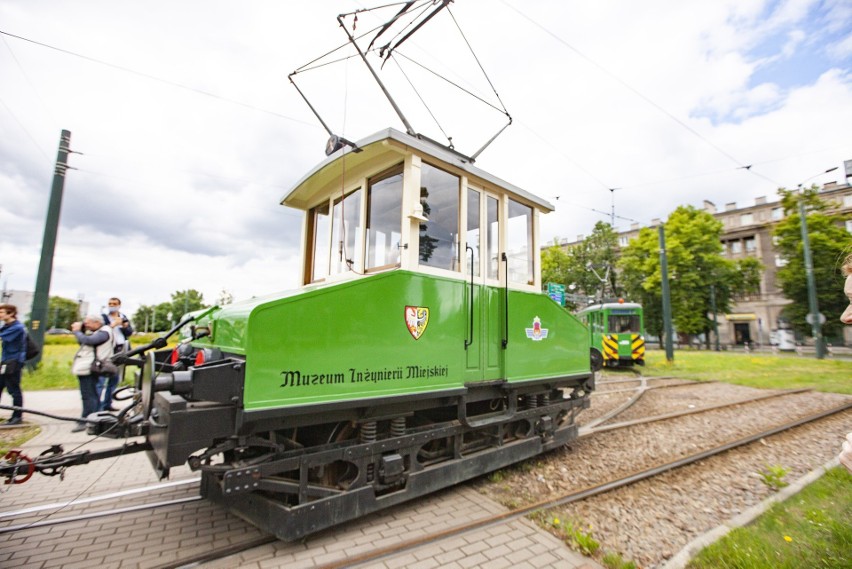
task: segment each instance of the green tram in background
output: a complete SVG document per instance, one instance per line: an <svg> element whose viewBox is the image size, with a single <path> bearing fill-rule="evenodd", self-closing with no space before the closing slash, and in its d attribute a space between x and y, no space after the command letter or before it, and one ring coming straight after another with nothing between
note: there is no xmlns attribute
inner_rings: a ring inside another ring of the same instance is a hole
<svg viewBox="0 0 852 569"><path fill-rule="evenodd" d="M613 367L639 365L645 365L645 337L642 305L625 302L620 299L617 301L600 303L586 307L576 315L587 325L590 335L591 348L600 350L604 367Z"/></svg>

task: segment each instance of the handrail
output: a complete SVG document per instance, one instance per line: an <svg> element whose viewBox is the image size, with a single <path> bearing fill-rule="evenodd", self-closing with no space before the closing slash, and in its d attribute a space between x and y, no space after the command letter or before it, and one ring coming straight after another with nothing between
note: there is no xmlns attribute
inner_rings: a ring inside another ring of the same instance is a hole
<svg viewBox="0 0 852 569"><path fill-rule="evenodd" d="M465 340L464 346L466 351L469 346L473 344L474 326L474 249L468 244L466 244L466 252L470 250L470 283L469 306L469 333Z"/></svg>
<svg viewBox="0 0 852 569"><path fill-rule="evenodd" d="M502 348L506 350L508 343L509 328L508 323L508 291L509 293L508 284L508 258L505 252L501 253L501 258L504 263L504 284L505 282L504 291L504 333L502 341Z"/></svg>

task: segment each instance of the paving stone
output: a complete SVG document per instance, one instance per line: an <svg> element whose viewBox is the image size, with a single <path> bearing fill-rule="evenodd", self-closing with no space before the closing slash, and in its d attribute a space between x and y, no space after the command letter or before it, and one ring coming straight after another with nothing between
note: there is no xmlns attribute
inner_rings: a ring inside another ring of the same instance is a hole
<svg viewBox="0 0 852 569"><path fill-rule="evenodd" d="M403 555L386 560L383 564L387 569L398 569L405 568L414 563L418 561L416 557L412 553L408 553Z"/></svg>
<svg viewBox="0 0 852 569"><path fill-rule="evenodd" d="M468 556L458 560L457 562L461 567L466 568L470 568L475 566L480 565L488 561L488 560L484 555L480 553L476 553L476 554Z"/></svg>
<svg viewBox="0 0 852 569"><path fill-rule="evenodd" d="M480 567L483 569L504 569L513 565L509 560L504 557L499 557L490 559L484 563Z"/></svg>

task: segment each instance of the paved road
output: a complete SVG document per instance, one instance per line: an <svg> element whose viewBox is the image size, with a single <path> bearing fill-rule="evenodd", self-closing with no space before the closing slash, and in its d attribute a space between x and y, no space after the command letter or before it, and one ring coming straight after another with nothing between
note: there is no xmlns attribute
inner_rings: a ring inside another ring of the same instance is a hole
<svg viewBox="0 0 852 569"><path fill-rule="evenodd" d="M146 510L0 534L0 567L52 568L144 568L155 567L200 553L262 537L262 532L218 506L202 500L153 510ZM205 566L220 568L243 567L260 569L313 567L397 544L502 512L504 508L463 485L325 531L298 543L275 542ZM602 569L600 565L568 549L563 543L525 519L502 523L398 553L360 567L377 568L504 568ZM2 514L44 504L76 500L159 483L143 452L70 468L64 480L37 475L24 485L14 486L0 498L0 528L43 520L45 513L20 514L11 518ZM112 448L122 441L93 441L84 433L70 433L71 424L29 414L24 419L42 424L42 433L25 445L25 452L35 456L53 444L63 444L66 450L80 446L91 449ZM53 519L141 503L194 497L198 494L195 483L169 487L144 495L115 497L103 502L67 506L52 515ZM74 391L25 392L25 406L65 416L77 416L80 411L79 394ZM196 476L186 466L172 471L171 480L187 480Z"/></svg>

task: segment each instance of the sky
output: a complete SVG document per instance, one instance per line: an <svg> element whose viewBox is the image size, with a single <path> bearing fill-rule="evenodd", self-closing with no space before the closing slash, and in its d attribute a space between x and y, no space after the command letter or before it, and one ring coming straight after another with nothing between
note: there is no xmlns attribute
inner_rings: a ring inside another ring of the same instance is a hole
<svg viewBox="0 0 852 569"><path fill-rule="evenodd" d="M290 74L332 131L354 141L388 127L405 130L350 45L332 53L348 39L336 16L387 3L344 0L234 1L0 0L0 288L30 291L34 288L60 131L71 131L71 150L54 261L51 294L102 306L110 296L121 296L126 311L169 300L174 291L195 288L212 304L224 290L238 300L298 286L301 212L279 205L284 194L323 158L327 133L288 79ZM588 235L597 221L609 221L614 204L617 230L663 218L680 205L750 206L758 196L776 200L778 187L846 180L842 162L852 159L852 3L847 0L616 1L456 0L397 49L383 67L375 53L370 60L415 130L471 156L512 118L512 123L477 157L477 166L552 202L557 210L541 218L543 241ZM362 34L390 19L397 7L358 14L354 34ZM319 67L304 66L330 52ZM350 32L354 17L344 18Z"/></svg>

